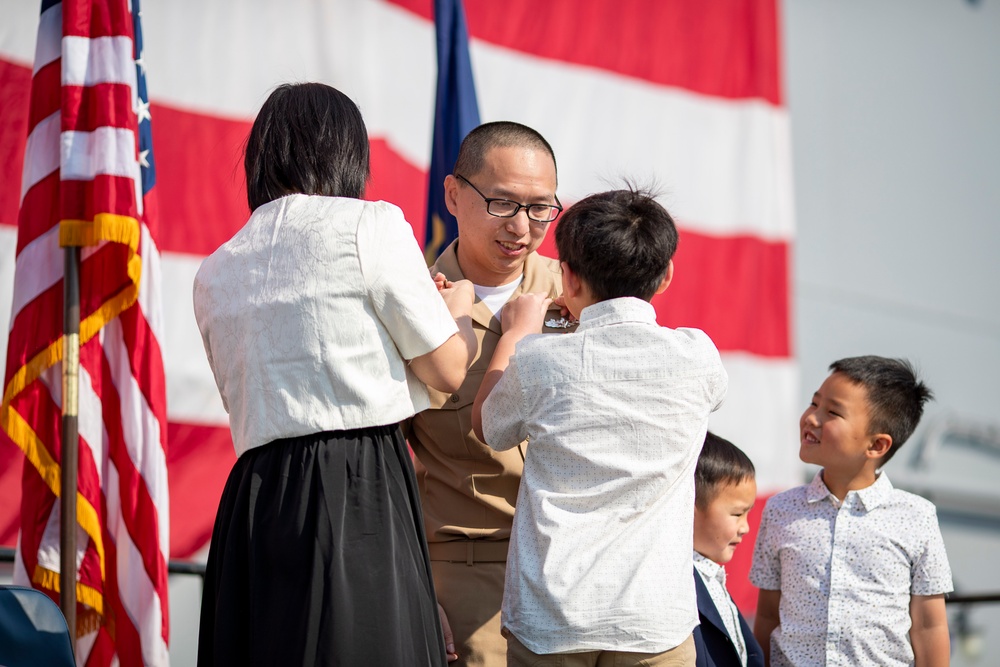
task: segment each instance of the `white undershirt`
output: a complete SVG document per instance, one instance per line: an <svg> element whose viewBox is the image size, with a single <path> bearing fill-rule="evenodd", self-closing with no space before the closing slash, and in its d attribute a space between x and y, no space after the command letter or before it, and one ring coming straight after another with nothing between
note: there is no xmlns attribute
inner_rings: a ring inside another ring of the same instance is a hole
<svg viewBox="0 0 1000 667"><path fill-rule="evenodd" d="M523 274L515 280L507 284L494 287L488 286L474 285L474 290L476 295L491 311L494 315L498 315L500 311L523 280Z"/></svg>

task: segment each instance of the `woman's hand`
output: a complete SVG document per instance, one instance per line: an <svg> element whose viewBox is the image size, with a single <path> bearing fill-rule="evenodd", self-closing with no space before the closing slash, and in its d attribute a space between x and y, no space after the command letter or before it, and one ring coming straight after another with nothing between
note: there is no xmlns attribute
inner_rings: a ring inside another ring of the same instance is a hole
<svg viewBox="0 0 1000 667"><path fill-rule="evenodd" d="M470 316L473 303L475 299L474 285L468 280L450 281L443 279L443 274L437 274L442 277L441 286L438 287L439 291L453 317L457 320L463 317ZM436 276L434 283L438 283Z"/></svg>

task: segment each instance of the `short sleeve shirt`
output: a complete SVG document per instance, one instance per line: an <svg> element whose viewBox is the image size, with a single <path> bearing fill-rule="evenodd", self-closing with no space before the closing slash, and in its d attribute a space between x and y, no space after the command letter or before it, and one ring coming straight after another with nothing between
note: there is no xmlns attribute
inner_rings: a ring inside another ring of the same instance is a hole
<svg viewBox="0 0 1000 667"><path fill-rule="evenodd" d="M721 404L729 382L716 347L705 333L692 329L670 329L656 325L654 307L640 299L624 298L600 302L583 310L577 332L561 336L529 336L519 343L506 371L483 405L483 429L487 444L498 450L511 449L528 437L524 470L514 518L501 622L534 653L599 650L659 653L683 643L698 621L692 566L694 471L711 412Z"/></svg>
<svg viewBox="0 0 1000 667"><path fill-rule="evenodd" d="M773 496L764 509L749 579L758 588L781 591L779 611L780 623L771 636L771 664L847 666L866 664L911 666L914 657L909 640L911 596L941 595L953 590L951 573L933 503L893 487L883 471L871 487L849 492L842 503L828 491L819 472L811 483Z"/></svg>
<svg viewBox="0 0 1000 667"><path fill-rule="evenodd" d="M430 405L426 387L409 371L406 361L436 349L458 329L428 272L413 233L399 209L388 203L298 194L286 196L257 208L242 229L202 263L194 283L194 310L212 370L229 416L236 454L280 438L398 423Z"/></svg>

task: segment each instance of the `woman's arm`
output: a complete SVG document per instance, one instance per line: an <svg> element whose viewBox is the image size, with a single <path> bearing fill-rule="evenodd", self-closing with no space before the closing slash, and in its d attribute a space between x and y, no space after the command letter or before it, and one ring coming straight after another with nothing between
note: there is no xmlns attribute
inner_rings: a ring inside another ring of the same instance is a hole
<svg viewBox="0 0 1000 667"><path fill-rule="evenodd" d="M416 377L429 386L443 392L454 392L462 385L468 369L475 357L478 347L470 313L475 296L473 284L467 280L450 283L450 287L438 290L460 330L434 350L411 360L409 364Z"/></svg>

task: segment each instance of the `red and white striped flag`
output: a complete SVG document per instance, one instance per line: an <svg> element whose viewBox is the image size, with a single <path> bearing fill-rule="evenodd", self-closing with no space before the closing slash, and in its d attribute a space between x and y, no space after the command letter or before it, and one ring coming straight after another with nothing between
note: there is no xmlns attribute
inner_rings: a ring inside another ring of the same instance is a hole
<svg viewBox="0 0 1000 667"><path fill-rule="evenodd" d="M80 272L79 472L77 502L77 662L81 665L167 665L169 628L167 577L169 514L166 456L166 389L161 349L160 262L156 236L149 106L146 96L138 0L46 0L42 5L31 87L28 132L22 173L6 371L0 421L6 436L24 452L19 540L14 582L30 584L58 599L61 458L64 447L60 427L63 342L63 245L82 246Z"/></svg>

